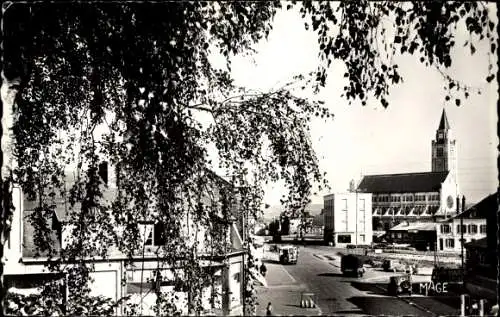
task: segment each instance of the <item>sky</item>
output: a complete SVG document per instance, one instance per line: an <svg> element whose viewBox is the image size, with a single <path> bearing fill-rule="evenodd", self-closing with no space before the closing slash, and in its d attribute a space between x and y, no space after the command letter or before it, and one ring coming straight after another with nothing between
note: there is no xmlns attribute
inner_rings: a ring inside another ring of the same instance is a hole
<svg viewBox="0 0 500 317"><path fill-rule="evenodd" d="M311 198L313 203L323 203L323 196L331 192L346 191L352 178L358 182L363 175L431 171L431 140L435 137L442 111L446 109L449 123L457 141L459 189L469 202L477 202L489 194L495 192L498 185L498 171L496 163L498 139L496 133L497 114L496 105L498 97L496 80L489 84L485 81L488 65L486 52L489 48L489 42L483 42L476 45L477 53L471 56L469 49L459 45L470 37L464 28L459 28L456 39L457 45L452 55L453 66L446 72L469 86L481 88L481 95L473 94L457 108L452 98L451 103L445 103L444 81L440 73L434 68L427 68L418 61L418 57L404 55L395 57L405 82L391 88L389 98L390 106L385 110L377 100L369 100L366 106L356 103L349 105L347 101L340 97L344 83L342 62L334 62L330 68L328 82L319 95L336 117L328 120L315 119L311 124L313 145L319 160L320 169L326 172L331 188L330 192L321 192ZM276 15L273 29L267 41L260 42L256 47L257 52L252 60L246 57L234 57L232 63L232 71L236 84L255 89L267 90L289 80L294 75L315 70L318 62L317 54L318 46L314 33L305 30L303 21L297 11L281 11ZM267 187L265 201L272 205L277 205L281 196L285 192L281 183Z"/></svg>

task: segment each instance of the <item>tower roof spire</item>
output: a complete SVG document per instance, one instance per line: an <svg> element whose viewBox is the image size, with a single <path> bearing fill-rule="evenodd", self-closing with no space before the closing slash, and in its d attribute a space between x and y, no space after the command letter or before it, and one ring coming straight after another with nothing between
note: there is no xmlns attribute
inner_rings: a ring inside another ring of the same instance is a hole
<svg viewBox="0 0 500 317"><path fill-rule="evenodd" d="M450 127L447 118L446 113L444 108L443 110L438 130L446 130L450 129Z"/></svg>

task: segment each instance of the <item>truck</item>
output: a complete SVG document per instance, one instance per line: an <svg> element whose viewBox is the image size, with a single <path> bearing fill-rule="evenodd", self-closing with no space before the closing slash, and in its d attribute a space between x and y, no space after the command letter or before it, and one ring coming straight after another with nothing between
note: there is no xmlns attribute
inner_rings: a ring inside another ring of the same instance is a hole
<svg viewBox="0 0 500 317"><path fill-rule="evenodd" d="M349 255L344 255L341 259L341 270L344 275L349 276L349 275L358 277L362 277L365 272L365 269L364 269L362 260L356 256L355 256L351 254L347 254Z"/></svg>
<svg viewBox="0 0 500 317"><path fill-rule="evenodd" d="M298 259L299 252L297 247L292 245L280 245L272 244L266 246L264 253L264 259L271 261L278 262L281 264L296 264Z"/></svg>

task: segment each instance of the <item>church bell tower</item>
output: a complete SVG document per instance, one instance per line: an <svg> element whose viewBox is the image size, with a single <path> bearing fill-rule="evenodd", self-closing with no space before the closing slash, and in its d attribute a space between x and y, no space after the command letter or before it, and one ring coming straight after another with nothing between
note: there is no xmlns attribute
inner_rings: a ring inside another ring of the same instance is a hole
<svg viewBox="0 0 500 317"><path fill-rule="evenodd" d="M452 131L449 125L445 110L443 109L442 115L440 121L439 126L436 132L436 136L435 140L432 140L432 172L436 172L449 171L458 184L457 173L457 156L456 141L453 137Z"/></svg>

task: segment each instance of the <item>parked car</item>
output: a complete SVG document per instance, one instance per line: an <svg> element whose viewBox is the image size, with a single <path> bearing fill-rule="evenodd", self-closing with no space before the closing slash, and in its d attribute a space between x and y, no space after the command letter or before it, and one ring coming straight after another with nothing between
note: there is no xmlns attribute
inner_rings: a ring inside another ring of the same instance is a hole
<svg viewBox="0 0 500 317"><path fill-rule="evenodd" d="M352 275L358 277L362 277L365 272L365 270L363 266L363 263L361 259L353 255L348 254L350 255L344 255L341 259L341 270L344 275Z"/></svg>
<svg viewBox="0 0 500 317"><path fill-rule="evenodd" d="M388 260L384 260L382 267L383 267L384 271L391 272L389 271L396 272L401 272L410 273L414 274L415 272L414 268L410 265L406 265L397 260L386 259Z"/></svg>
<svg viewBox="0 0 500 317"><path fill-rule="evenodd" d="M407 275L390 277L390 279L389 284L387 289L388 291L388 295L393 296L404 293L408 293L411 297L412 293L412 284L411 275L409 274Z"/></svg>

